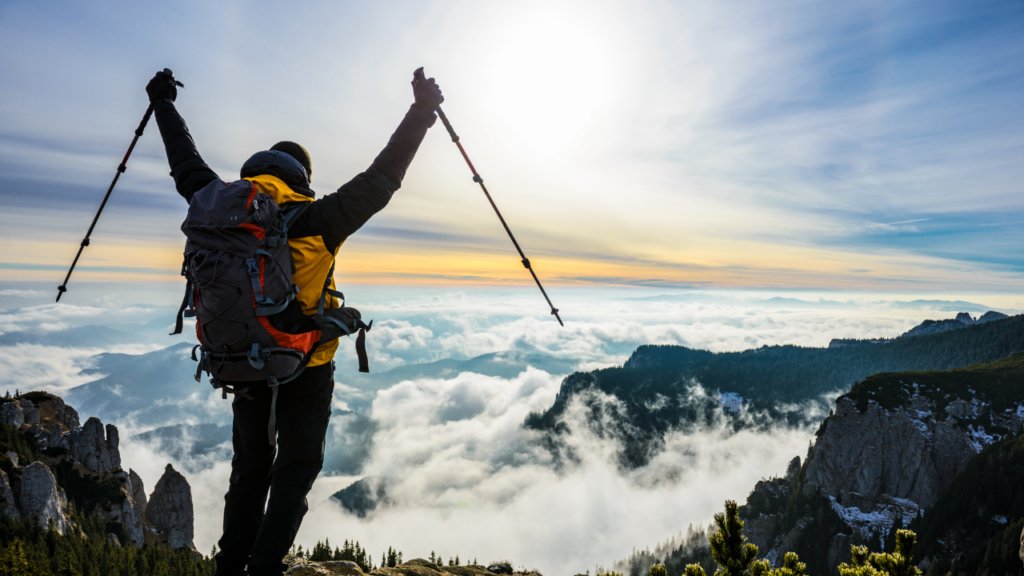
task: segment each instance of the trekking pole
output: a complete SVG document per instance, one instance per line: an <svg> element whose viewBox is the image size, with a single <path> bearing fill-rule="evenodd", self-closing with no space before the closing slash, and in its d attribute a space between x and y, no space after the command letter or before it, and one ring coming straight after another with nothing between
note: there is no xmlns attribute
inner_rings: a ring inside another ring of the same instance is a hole
<svg viewBox="0 0 1024 576"><path fill-rule="evenodd" d="M67 283L85 247L90 246L90 237L120 175L126 171L126 164L137 142L141 136L153 112L152 102L147 109L136 131L133 139L122 161L118 167L115 175L81 244L62 285L58 287L57 303L59 301L63 293L67 291ZM166 67L163 72L178 86L184 87L183 84L173 79L173 72Z"/></svg>
<svg viewBox="0 0 1024 576"><path fill-rule="evenodd" d="M551 314L555 316L561 326L565 327L559 315L559 310L555 308L534 271L529 260L524 253L488 191L481 176L477 172L469 158L452 126L439 106L437 112L445 127L467 163L473 175L473 181L478 183L497 215L522 259L522 264L531 274L537 285L551 309Z"/></svg>

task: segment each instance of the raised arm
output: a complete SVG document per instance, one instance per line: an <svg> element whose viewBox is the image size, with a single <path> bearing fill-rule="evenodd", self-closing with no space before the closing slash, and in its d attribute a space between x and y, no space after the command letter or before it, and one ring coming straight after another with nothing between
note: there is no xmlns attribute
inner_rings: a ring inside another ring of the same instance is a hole
<svg viewBox="0 0 1024 576"><path fill-rule="evenodd" d="M193 194L219 177L202 159L183 119L173 105L178 93L172 79L162 72L158 72L146 87L160 131L177 191L183 197L190 202Z"/></svg>
<svg viewBox="0 0 1024 576"><path fill-rule="evenodd" d="M339 188L337 192L315 201L289 231L290 238L321 235L328 250L333 252L346 238L357 230L371 217L387 205L393 193L399 189L406 172L427 131L436 121L435 111L443 101L443 97L433 78L425 79L420 68L415 74L413 84L415 101L385 147L378 155L369 168Z"/></svg>

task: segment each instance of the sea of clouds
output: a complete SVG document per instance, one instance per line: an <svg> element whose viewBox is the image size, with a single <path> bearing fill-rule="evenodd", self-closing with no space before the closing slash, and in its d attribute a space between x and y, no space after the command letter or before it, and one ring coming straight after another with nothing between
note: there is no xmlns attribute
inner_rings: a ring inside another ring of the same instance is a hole
<svg viewBox="0 0 1024 576"><path fill-rule="evenodd" d="M567 465L539 442L539 432L521 427L528 413L550 407L568 370L550 372L531 366L508 378L464 372L438 377L411 377L378 389L359 385L352 346L345 341L339 351L335 407L362 419L361 436L348 426L334 426L326 448L357 445L362 450L360 475L321 475L309 497L310 509L297 539L305 548L326 537L334 544L354 538L376 555L390 546L403 551L406 559L437 553L485 562L503 558L547 574L577 573L624 558L635 548L653 545L694 523L707 523L728 498L742 501L760 478L782 474L791 458L805 454L814 429L779 426L763 431L734 431L719 420L693 433L668 433L665 449L642 468L624 471L618 464L619 441L593 434L580 405L571 405L565 416L567 448L577 457ZM555 290L566 327L544 314L543 301L533 291L517 289L458 291L393 290L367 296L359 299L364 316L377 320L367 340L375 372L449 358L463 360L498 351L565 360L578 371L621 364L641 344L676 344L721 351L787 343L824 347L831 338L894 337L928 318L948 318L963 310L978 315L989 307L967 302L920 301L823 295L677 290ZM174 308L107 294L88 303L50 304L30 302L0 312L0 389L45 389L59 394L106 375L95 371L97 353L141 354L190 339L166 337ZM133 437L155 426L129 414L115 422L121 429L123 463L139 472L150 491L168 462L185 473L193 489L197 547L207 553L218 539L231 452L229 443L197 454ZM345 512L328 496L364 476L384 477L391 502L363 520ZM229 423L227 404L214 391L186 376L182 381L192 422ZM89 340L93 325L109 327L104 346ZM59 346L46 343L69 334ZM8 295L8 302L33 296Z"/></svg>

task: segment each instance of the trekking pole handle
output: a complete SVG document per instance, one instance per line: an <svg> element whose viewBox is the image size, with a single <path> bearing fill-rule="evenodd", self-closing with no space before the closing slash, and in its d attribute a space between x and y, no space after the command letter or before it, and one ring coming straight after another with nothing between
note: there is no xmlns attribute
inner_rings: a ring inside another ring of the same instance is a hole
<svg viewBox="0 0 1024 576"><path fill-rule="evenodd" d="M447 130L453 142L459 142L459 137L455 132L449 121L443 111L439 106L437 112L443 124Z"/></svg>

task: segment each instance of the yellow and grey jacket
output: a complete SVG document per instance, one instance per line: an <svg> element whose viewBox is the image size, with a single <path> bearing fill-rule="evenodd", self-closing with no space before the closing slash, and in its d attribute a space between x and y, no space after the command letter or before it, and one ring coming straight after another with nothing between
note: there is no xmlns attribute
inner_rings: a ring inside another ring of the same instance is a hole
<svg viewBox="0 0 1024 576"><path fill-rule="evenodd" d="M386 146L367 169L334 192L317 200L309 185L309 178L303 166L288 154L276 151L257 152L241 168L241 178L254 182L259 192L269 195L281 208L309 202L309 207L289 226L288 239L295 268L292 280L300 289L295 307L269 319L276 327L295 334L316 314L321 293L341 245L372 216L387 205L393 193L399 189L403 178L427 130L437 120L434 112L414 103ZM170 100L155 103L154 109L177 190L189 203L194 193L219 177L202 159L184 121ZM339 343L337 338L319 344L309 363L310 367L326 364L333 359ZM336 298L329 295L324 308L331 309L340 305ZM335 282L331 277L329 287L335 289Z"/></svg>

